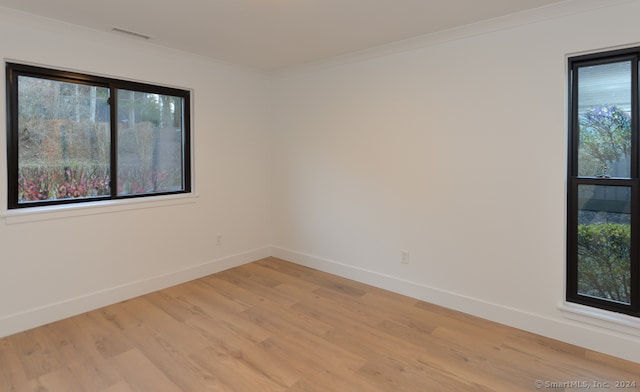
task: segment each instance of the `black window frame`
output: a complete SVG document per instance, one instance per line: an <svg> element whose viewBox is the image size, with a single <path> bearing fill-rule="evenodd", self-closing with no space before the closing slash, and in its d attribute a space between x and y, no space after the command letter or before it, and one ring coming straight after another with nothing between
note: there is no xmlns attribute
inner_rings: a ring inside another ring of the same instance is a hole
<svg viewBox="0 0 640 392"><path fill-rule="evenodd" d="M639 144L640 140L639 118L640 112L639 79L640 47L615 50L568 58L568 134L567 205L567 244L566 301L604 310L640 317L640 168ZM630 174L629 178L590 177L578 175L579 120L578 115L578 69L582 67L606 64L630 60L631 64L631 131ZM631 237L630 262L630 300L628 304L582 295L578 291L578 190L579 185L609 186L630 188Z"/></svg>
<svg viewBox="0 0 640 392"><path fill-rule="evenodd" d="M191 193L192 187L191 164L191 92L187 90L146 83L136 82L76 72L9 62L5 63L6 72L7 146L7 206L8 210L58 205L87 203L138 198L151 198L169 195ZM109 97L110 139L110 195L99 196L84 198L72 198L36 201L21 203L18 198L19 163L18 96L18 80L19 76L24 76L108 88L110 92ZM117 91L126 90L179 97L183 99L182 118L182 189L173 191L119 195L117 187L118 175L117 142L118 106Z"/></svg>

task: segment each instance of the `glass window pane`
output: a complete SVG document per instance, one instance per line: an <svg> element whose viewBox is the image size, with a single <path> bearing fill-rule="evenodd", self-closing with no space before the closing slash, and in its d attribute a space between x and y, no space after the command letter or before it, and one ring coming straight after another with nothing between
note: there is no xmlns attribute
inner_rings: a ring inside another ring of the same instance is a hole
<svg viewBox="0 0 640 392"><path fill-rule="evenodd" d="M584 67L578 68L578 119L579 123L578 176L609 177L630 178L631 124L631 79L632 65L630 61Z"/></svg>
<svg viewBox="0 0 640 392"><path fill-rule="evenodd" d="M630 213L631 197L631 191L630 187L581 185L578 192L578 294L626 304L630 304L630 279L631 217Z"/></svg>
<svg viewBox="0 0 640 392"><path fill-rule="evenodd" d="M108 103L109 89L100 87L25 76L19 76L18 81L18 202L22 204L37 201L66 199L87 198L110 195L110 166L109 107Z"/></svg>
<svg viewBox="0 0 640 392"><path fill-rule="evenodd" d="M183 99L179 97L127 90L118 90L118 144L117 148L118 164L118 195L145 194L178 191L184 190L183 161L183 141L184 137L183 116Z"/></svg>

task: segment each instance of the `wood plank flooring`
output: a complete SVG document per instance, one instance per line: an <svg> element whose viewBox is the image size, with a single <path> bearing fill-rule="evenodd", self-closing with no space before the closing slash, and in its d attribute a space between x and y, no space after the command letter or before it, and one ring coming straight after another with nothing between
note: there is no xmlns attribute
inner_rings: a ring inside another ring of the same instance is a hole
<svg viewBox="0 0 640 392"><path fill-rule="evenodd" d="M373 392L430 391L517 391L586 389L595 390L619 389L615 382L628 381L627 390L640 389L640 364L625 361L518 330L273 258L267 258L256 262L21 333L0 339L0 391L75 392L163 392L167 391L282 392L369 391Z"/></svg>

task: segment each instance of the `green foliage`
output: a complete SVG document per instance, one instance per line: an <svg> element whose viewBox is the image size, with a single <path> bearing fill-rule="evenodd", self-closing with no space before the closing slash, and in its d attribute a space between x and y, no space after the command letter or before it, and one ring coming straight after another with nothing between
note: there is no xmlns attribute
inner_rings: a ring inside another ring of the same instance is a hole
<svg viewBox="0 0 640 392"><path fill-rule="evenodd" d="M593 107L580 116L580 175L593 176L608 176L612 165L622 158L630 155L631 143L631 119L629 115L614 105L604 105Z"/></svg>
<svg viewBox="0 0 640 392"><path fill-rule="evenodd" d="M629 224L601 223L601 224L578 225L578 291L582 294L625 303L630 303L630 263L631 229Z"/></svg>

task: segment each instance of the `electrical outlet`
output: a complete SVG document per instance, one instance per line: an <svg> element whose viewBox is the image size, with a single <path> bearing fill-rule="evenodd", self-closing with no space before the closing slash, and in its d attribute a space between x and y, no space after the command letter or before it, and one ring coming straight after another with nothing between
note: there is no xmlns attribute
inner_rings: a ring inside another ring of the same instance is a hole
<svg viewBox="0 0 640 392"><path fill-rule="evenodd" d="M221 246L222 244L223 237L222 234L217 234L216 237L216 246Z"/></svg>
<svg viewBox="0 0 640 392"><path fill-rule="evenodd" d="M409 264L409 259L410 259L408 250L401 250L400 262L403 264Z"/></svg>

